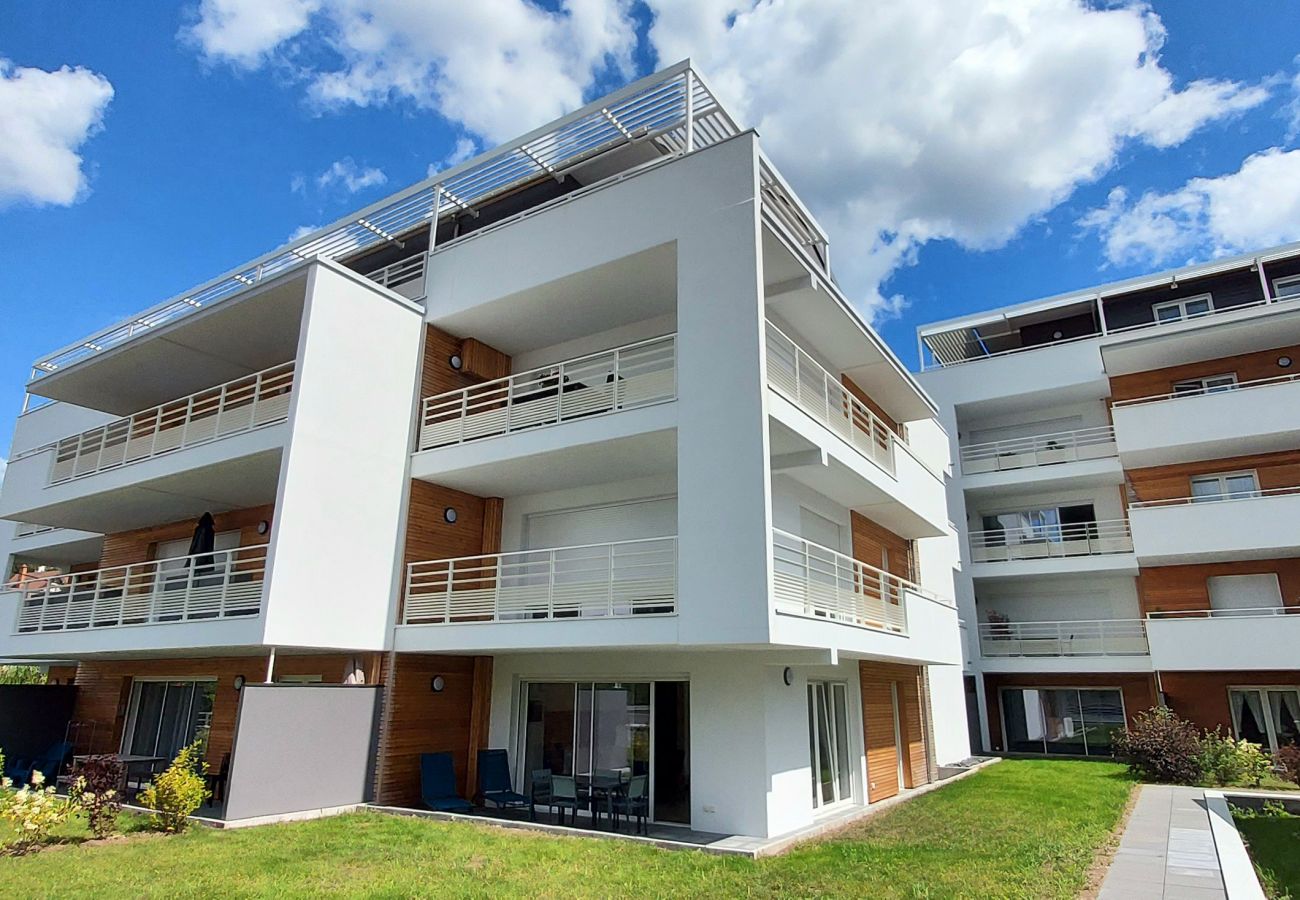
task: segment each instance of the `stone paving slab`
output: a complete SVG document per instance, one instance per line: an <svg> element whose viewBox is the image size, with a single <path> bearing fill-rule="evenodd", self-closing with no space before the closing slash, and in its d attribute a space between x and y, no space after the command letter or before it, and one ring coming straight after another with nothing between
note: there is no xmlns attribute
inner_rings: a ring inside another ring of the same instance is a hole
<svg viewBox="0 0 1300 900"><path fill-rule="evenodd" d="M1203 793L1201 789L1160 785L1143 785L1129 819L1118 849L1103 881L1099 896L1103 900L1226 900L1226 893Z"/></svg>

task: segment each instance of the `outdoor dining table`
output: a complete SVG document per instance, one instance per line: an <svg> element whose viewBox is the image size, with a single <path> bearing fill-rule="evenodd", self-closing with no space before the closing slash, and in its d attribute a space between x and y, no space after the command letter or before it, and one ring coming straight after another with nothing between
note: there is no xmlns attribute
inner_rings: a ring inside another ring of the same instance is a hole
<svg viewBox="0 0 1300 900"><path fill-rule="evenodd" d="M121 788L124 792L132 771L152 774L155 766L159 763L166 761L166 757L131 754L114 753L116 754L99 754L74 756L74 763L79 763L93 756L108 756L115 759L123 765Z"/></svg>
<svg viewBox="0 0 1300 900"><path fill-rule="evenodd" d="M599 774L576 775L576 781L579 786L587 788L592 800L593 826L599 828L599 811L596 799L602 798L605 806L606 818L610 831L614 830L614 799L628 790L629 782L620 774L597 773Z"/></svg>

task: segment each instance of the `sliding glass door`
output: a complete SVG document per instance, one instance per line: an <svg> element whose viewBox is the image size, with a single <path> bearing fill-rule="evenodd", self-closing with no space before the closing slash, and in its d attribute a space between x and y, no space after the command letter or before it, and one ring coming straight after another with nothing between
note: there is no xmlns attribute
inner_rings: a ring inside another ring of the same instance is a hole
<svg viewBox="0 0 1300 900"><path fill-rule="evenodd" d="M846 684L831 682L809 682L808 687L808 707L813 801L814 807L820 809L852 798L851 763L847 707Z"/></svg>
<svg viewBox="0 0 1300 900"><path fill-rule="evenodd" d="M545 769L556 775L620 774L625 780L641 775L650 776L652 799L662 815L689 817L688 719L686 683L682 682L582 682L527 682L522 685L522 719L519 737L522 781L526 785L533 771ZM656 784L657 768L666 762L665 783ZM663 716L655 714L654 697L666 704ZM655 751L656 741L664 741L663 752Z"/></svg>
<svg viewBox="0 0 1300 900"><path fill-rule="evenodd" d="M1115 689L1037 688L1003 688L1000 695L1007 752L1086 756L1110 756L1113 732L1124 728L1125 718L1121 691Z"/></svg>
<svg viewBox="0 0 1300 900"><path fill-rule="evenodd" d="M136 680L133 686L128 720L123 739L123 754L172 759L182 748L200 738L205 745L209 734L216 687L215 680L182 680L158 681Z"/></svg>

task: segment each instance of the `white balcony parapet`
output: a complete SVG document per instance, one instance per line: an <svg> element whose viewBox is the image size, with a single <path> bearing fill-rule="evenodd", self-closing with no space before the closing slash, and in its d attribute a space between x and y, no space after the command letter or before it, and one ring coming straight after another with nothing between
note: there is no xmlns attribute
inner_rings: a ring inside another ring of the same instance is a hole
<svg viewBox="0 0 1300 900"><path fill-rule="evenodd" d="M775 607L778 612L812 618L819 618L901 634L907 634L906 593L914 593L944 603L941 599L911 582L834 550L808 541L796 535L774 528L772 532Z"/></svg>
<svg viewBox="0 0 1300 900"><path fill-rule="evenodd" d="M348 258L379 244L399 242L402 235L427 222L467 212L473 214L486 203L539 178L555 177L595 157L632 143L650 143L666 156L690 153L728 139L742 131L687 60L624 87L522 137L437 174L333 224L316 231L139 314L35 361L30 383L168 323L191 315L315 258L331 259Z"/></svg>
<svg viewBox="0 0 1300 900"><path fill-rule="evenodd" d="M856 448L860 453L891 475L895 473L894 449L896 444L902 444L896 433L812 357L769 320L766 327L767 376L769 385L834 433Z"/></svg>
<svg viewBox="0 0 1300 900"><path fill-rule="evenodd" d="M1236 383L1189 389L1160 394L1114 401L1111 403L1112 408L1121 408L1150 403L1178 400L1216 394L1222 394L1287 383L1300 380L1300 373L1293 373L1277 376Z"/></svg>
<svg viewBox="0 0 1300 900"><path fill-rule="evenodd" d="M1029 528L1013 528L973 531L969 535L973 562L986 562L1116 554L1133 552L1133 543L1128 521L1122 519L1064 525L1051 525Z"/></svg>
<svg viewBox="0 0 1300 900"><path fill-rule="evenodd" d="M294 376L294 363L286 363L196 393L71 436L31 452L52 448L56 451L48 483L56 484L287 420Z"/></svg>
<svg viewBox="0 0 1300 900"><path fill-rule="evenodd" d="M524 430L673 400L676 396L676 343L675 334L646 340L430 397L423 401L418 449L422 450L474 441Z"/></svg>
<svg viewBox="0 0 1300 900"><path fill-rule="evenodd" d="M1129 505L1131 509L1155 508L1196 504L1224 502L1300 494L1300 486L1285 486L1276 488L1230 491L1191 497L1169 498L1141 501L1132 501Z"/></svg>
<svg viewBox="0 0 1300 900"><path fill-rule="evenodd" d="M58 530L60 530L59 526L42 525L30 523L19 522L16 526L15 533L15 537L24 537L33 536Z"/></svg>
<svg viewBox="0 0 1300 900"><path fill-rule="evenodd" d="M408 563L402 622L407 625L437 625L583 619L675 614L677 593L677 540L676 536Z"/></svg>
<svg viewBox="0 0 1300 900"><path fill-rule="evenodd" d="M984 657L1045 657L1144 656L1149 654L1144 622L1140 619L1046 621L1036 622L986 622L979 625L981 652Z"/></svg>
<svg viewBox="0 0 1300 900"><path fill-rule="evenodd" d="M420 253L367 273L365 277L376 283L393 290L420 280L424 277L426 265L426 254Z"/></svg>
<svg viewBox="0 0 1300 900"><path fill-rule="evenodd" d="M1146 618L1163 620L1178 619L1225 619L1250 617L1300 616L1300 606L1291 606L1279 605L1277 606L1242 608L1215 608L1157 611L1149 612Z"/></svg>
<svg viewBox="0 0 1300 900"><path fill-rule="evenodd" d="M257 545L55 576L40 582L39 589L19 589L14 634L187 622L258 615L261 609L267 545Z"/></svg>
<svg viewBox="0 0 1300 900"><path fill-rule="evenodd" d="M769 214L798 246L809 255L818 269L828 271L827 247L829 242L827 236L811 213L797 197L766 156L760 155L760 192L763 211Z"/></svg>
<svg viewBox="0 0 1300 900"><path fill-rule="evenodd" d="M1052 465L1069 462L1115 457L1117 453L1113 426L1106 425L1082 429L965 445L961 446L961 467L965 475Z"/></svg>

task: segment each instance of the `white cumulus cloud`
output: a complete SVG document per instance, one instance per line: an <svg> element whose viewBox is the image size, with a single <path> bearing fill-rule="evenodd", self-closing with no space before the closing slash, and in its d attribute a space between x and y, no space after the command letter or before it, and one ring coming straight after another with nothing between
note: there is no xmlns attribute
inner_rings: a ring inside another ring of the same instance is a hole
<svg viewBox="0 0 1300 900"><path fill-rule="evenodd" d="M841 279L866 311L888 313L902 302L879 292L879 283L928 241L950 239L977 250L1002 246L1023 227L1114 166L1120 149L1136 141L1161 148L1176 145L1206 123L1242 112L1266 99L1266 89L1225 81L1197 81L1180 88L1158 55L1166 35L1158 18L1143 5L1099 6L1070 0L878 0L868 6L854 0L828 0L815 4L729 2L725 0L649 0L657 15L650 34L662 63L690 55L743 120L759 129L765 148L832 233L832 258Z"/></svg>
<svg viewBox="0 0 1300 900"><path fill-rule="evenodd" d="M86 181L80 147L102 127L104 113L115 92L107 78L83 68L63 67L54 71L16 66L8 60L0 60L0 207L16 203L70 205L85 194Z"/></svg>
<svg viewBox="0 0 1300 900"><path fill-rule="evenodd" d="M215 61L225 61L244 68L255 68L262 63L269 52L285 40L301 32L320 5L319 0L202 0L198 8L196 21L181 30L182 38L197 44L208 59Z"/></svg>
<svg viewBox="0 0 1300 900"><path fill-rule="evenodd" d="M1169 192L1147 191L1134 200L1124 188L1112 189L1105 207L1093 210L1080 220L1080 224L1099 233L1107 260L1114 264L1188 262L1279 244L1300 239L1300 150L1287 151L1274 147L1248 157L1237 171L1212 178L1198 177Z"/></svg>
<svg viewBox="0 0 1300 900"><path fill-rule="evenodd" d="M382 170L372 167L360 167L350 156L334 162L316 178L316 185L323 190L338 186L345 188L348 193L356 193L371 187L385 184L388 179ZM295 181L295 187L300 182Z"/></svg>

